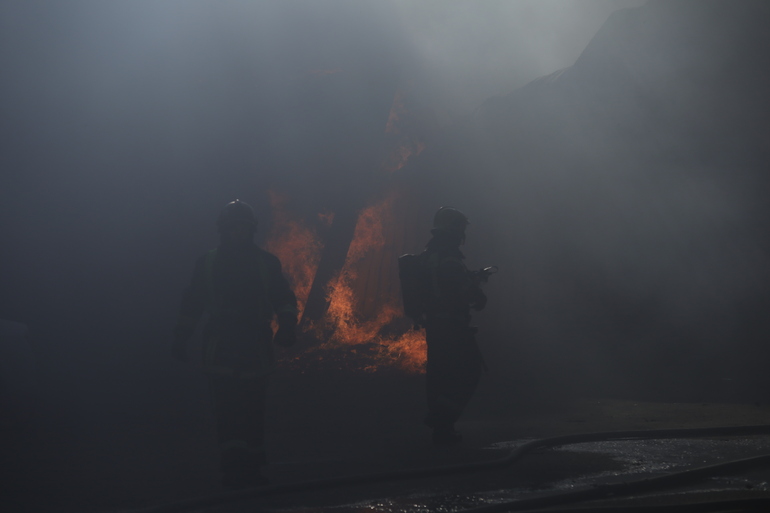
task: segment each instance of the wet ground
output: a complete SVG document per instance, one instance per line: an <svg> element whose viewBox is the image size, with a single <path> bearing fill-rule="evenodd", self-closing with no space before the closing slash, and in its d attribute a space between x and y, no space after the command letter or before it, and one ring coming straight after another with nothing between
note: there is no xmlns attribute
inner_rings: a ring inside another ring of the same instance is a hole
<svg viewBox="0 0 770 513"><path fill-rule="evenodd" d="M452 512L490 505L558 495L669 474L703 466L770 453L770 436L733 438L638 440L580 443L535 452L504 470L480 471L448 477L426 479L376 486L362 486L321 492L294 494L289 497L253 499L223 506L214 511L229 512L251 511L256 507L269 511L306 511L345 513L364 512L403 513ZM761 497L770 497L770 469L736 474L718 475L695 483L663 488L634 496L612 498L611 504L676 504L692 502ZM500 457L530 440L497 442L481 450ZM704 408L719 408L707 404Z"/></svg>
<svg viewBox="0 0 770 513"><path fill-rule="evenodd" d="M483 385L460 426L466 441L457 448L437 448L430 445L429 432L421 423L423 413L422 378L326 372L322 375L280 373L274 378L268 430L270 462L265 471L275 486L321 478L494 460L529 440L567 434L603 431L770 424L770 406L755 404L641 402L585 398L528 404L507 399L489 382ZM218 481L216 447L206 407L205 383L179 370L185 389L152 391L123 398L95 393L93 386L84 382L81 389L61 386L62 397L49 396L49 404L32 430L16 441L14 454L6 462L6 486L14 511L56 511L71 512L128 511L223 493ZM281 495L189 511L270 511L401 512L458 511L476 506L568 492L762 454L770 454L770 437L594 442L535 451L503 470ZM672 502L699 498L769 496L770 471L761 470L710 479L695 486L663 491L645 501ZM72 393L80 393L81 402L65 401Z"/></svg>

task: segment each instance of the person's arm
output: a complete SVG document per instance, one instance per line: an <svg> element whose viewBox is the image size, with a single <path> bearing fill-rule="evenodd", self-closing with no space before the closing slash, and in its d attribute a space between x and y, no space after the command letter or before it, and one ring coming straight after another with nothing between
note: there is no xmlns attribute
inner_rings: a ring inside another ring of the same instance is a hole
<svg viewBox="0 0 770 513"><path fill-rule="evenodd" d="M461 313L466 312L469 306L479 310L485 306L486 296L474 279L460 258L449 257L442 260L438 268L438 285L446 307L449 312Z"/></svg>

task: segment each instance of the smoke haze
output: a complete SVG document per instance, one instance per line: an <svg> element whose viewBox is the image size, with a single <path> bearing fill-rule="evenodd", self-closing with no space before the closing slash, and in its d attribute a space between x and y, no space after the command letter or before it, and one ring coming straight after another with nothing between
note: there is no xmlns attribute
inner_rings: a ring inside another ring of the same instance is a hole
<svg viewBox="0 0 770 513"><path fill-rule="evenodd" d="M436 207L453 204L471 217L466 253L470 268L497 264L502 271L488 284L489 307L475 318L496 384L483 383L475 414L484 415L493 403L515 404L582 395L688 400L764 401L768 298L767 168L770 161L768 38L763 32L770 15L763 1L693 0L371 1L73 1L6 1L0 10L0 318L27 325L35 355L43 415L51 432L77 433L105 422L103 437L81 442L109 446L123 425L142 425L173 411L168 427L147 429L149 440L187 426L189 438L200 442L202 379L170 359L171 331L195 258L217 243L214 222L221 206L238 197L254 206L260 221L259 243L264 247L282 218L301 221L304 235L320 237L316 280L326 283L342 268L362 210L394 197L396 207L383 232L395 234L378 258L364 257L358 274L385 281L398 253L421 251ZM323 309L326 291L318 286L308 299L308 309ZM113 449L123 455L140 449L130 444ZM363 308L377 310L370 296Z"/></svg>
<svg viewBox="0 0 770 513"><path fill-rule="evenodd" d="M177 298L195 254L211 244L213 219L223 203L237 196L255 205L262 220L270 219L267 190L287 191L298 215L363 207L358 198L372 195L371 178L380 162L381 134L397 89L414 90L409 99L445 122L460 119L490 95L505 93L543 73L569 65L611 11L633 2L527 2L471 4L462 3L308 2L75 2L60 5L47 2L9 2L2 5L2 77L3 269L3 315L46 331L40 343L74 362L137 350L136 336L161 353L158 338L175 314Z"/></svg>

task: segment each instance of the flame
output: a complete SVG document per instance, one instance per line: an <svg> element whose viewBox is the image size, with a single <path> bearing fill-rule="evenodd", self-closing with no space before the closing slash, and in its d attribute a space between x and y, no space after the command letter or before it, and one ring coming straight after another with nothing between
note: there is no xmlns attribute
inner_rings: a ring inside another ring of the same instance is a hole
<svg viewBox="0 0 770 513"><path fill-rule="evenodd" d="M299 317L301 317L314 280L324 245L314 230L309 227L301 220L290 217L285 208L286 198L272 191L268 191L272 210L272 224L270 236L267 242L267 250L276 255L282 263L284 273L288 278L297 298L298 303ZM332 213L329 219L333 219Z"/></svg>
<svg viewBox="0 0 770 513"><path fill-rule="evenodd" d="M355 229L353 239L349 248L343 272L349 270L369 252L379 250L384 247L386 242L383 230L383 220L389 213L392 208L393 198L388 196L378 204L367 207L360 212Z"/></svg>
<svg viewBox="0 0 770 513"><path fill-rule="evenodd" d="M404 320L397 297L380 297L383 301L374 317L366 319L360 313L361 298L357 297L355 291L359 277L359 265L366 256L382 251L388 242L384 228L384 221L392 219L394 198L392 194L380 202L364 209L360 213L344 267L328 286L328 295L327 326L334 331L326 344L332 346L353 346L365 344L374 344L378 347L377 358L379 362L397 366L410 372L423 372L426 359L426 347L424 333L409 330L409 324L401 322L401 330L393 330L389 333L383 333L383 329L391 326L395 321Z"/></svg>
<svg viewBox="0 0 770 513"><path fill-rule="evenodd" d="M408 247L403 227L408 225L405 197L392 187L381 199L360 211L344 265L324 287L328 306L325 317L315 324L306 324L302 328L324 342L306 351L304 355L290 361L306 364L312 362L339 363L352 368L372 372L386 368L396 368L413 373L424 372L427 352L424 332L412 330L411 324L402 313L398 291L397 257ZM302 313L311 290L324 246L316 232L301 221L290 217L285 211L283 198L271 192L274 222L268 249L280 258L294 288ZM399 91L394 97L385 129L391 150L380 168L387 173L402 169L410 159L420 154L426 146L416 133L418 125L406 109L404 94ZM323 212L317 214L319 226L330 227L334 221L334 213ZM337 73L338 69L310 71L315 76Z"/></svg>
<svg viewBox="0 0 770 513"><path fill-rule="evenodd" d="M329 306L325 317L318 326L308 325L303 328L327 339L321 346L307 352L309 357L321 363L332 351L342 349L355 356L355 368L368 372L374 372L386 367L398 368L411 373L423 372L426 355L424 333L409 330L409 324L402 321L398 329L392 329L386 334L382 330L404 320L397 297L385 297L375 316L367 318L360 313L361 299L355 292L361 285L360 267L363 260L383 250L389 242L389 235L384 228L384 222L393 218L394 196L390 195L383 200L362 210L359 214L352 241L348 250L345 265L326 287ZM269 196L272 209L272 226L266 249L278 257L297 297L301 316L312 286L324 246L316 231L301 220L290 215L285 208L286 198L270 190ZM320 223L328 226L333 222L334 213L318 213ZM293 359L298 362L302 357Z"/></svg>
<svg viewBox="0 0 770 513"><path fill-rule="evenodd" d="M353 290L353 285L358 278L357 264L369 252L380 250L385 244L385 238L383 234L382 217L386 212L390 202L386 200L379 204L368 207L360 212L353 236L343 268L332 280L327 289L327 298L329 305L327 312L328 320L335 331L331 342L349 345L371 342L376 336L381 326L391 319L379 319L362 322L356 312L357 299Z"/></svg>
<svg viewBox="0 0 770 513"><path fill-rule="evenodd" d="M392 361L400 366L403 370L413 373L421 373L425 371L425 366L427 359L427 346L424 332L410 329L397 337L390 339L382 346L385 354L385 358Z"/></svg>

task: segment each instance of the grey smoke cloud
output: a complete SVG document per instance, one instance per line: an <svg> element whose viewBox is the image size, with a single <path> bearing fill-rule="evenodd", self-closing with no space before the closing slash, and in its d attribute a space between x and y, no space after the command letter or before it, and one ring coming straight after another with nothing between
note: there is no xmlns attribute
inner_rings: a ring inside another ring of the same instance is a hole
<svg viewBox="0 0 770 513"><path fill-rule="evenodd" d="M347 157L365 138L360 127L369 122L379 134L393 94L384 82L397 81L416 102L433 109L441 122L457 119L494 94L502 94L538 76L571 64L612 10L642 3L638 1L388 2L336 1L332 2L170 1L131 1L74 0L66 3L39 1L0 3L0 109L0 148L3 244L0 259L3 268L19 270L2 277L3 305L15 318L46 317L48 309L71 319L94 314L90 298L101 294L102 276L126 276L124 269L147 260L142 249L166 243L166 236L182 232L186 247L205 244L211 235L212 218L221 205L239 195L254 202L263 218L270 215L264 191L277 184L292 188L299 202L324 195L327 174L347 165L352 170L334 194L357 194L349 179L363 176L356 161L333 160L338 156ZM59 301L75 285L84 293L78 302ZM167 255L161 266L177 262L183 255ZM131 281L139 295L142 281ZM55 259L49 247L59 248Z"/></svg>
<svg viewBox="0 0 770 513"><path fill-rule="evenodd" d="M412 70L416 82L424 81L433 95L456 113L464 113L489 97L509 92L539 77L572 65L593 36L612 12L621 9L642 6L647 0L592 0L576 1L554 0L499 0L476 2L432 0L423 2L396 0L397 10L414 53L418 69Z"/></svg>
<svg viewBox="0 0 770 513"><path fill-rule="evenodd" d="M364 2L142 1L75 0L65 3L36 1L0 3L0 108L0 150L3 241L0 257L2 268L17 270L2 277L3 306L12 318L68 323L76 332L101 315L121 316L122 309L104 309L104 283L126 281L125 294L145 297L148 287L165 287L158 311L173 316L177 290L186 278L189 253L211 242L216 211L235 196L254 203L263 219L269 218L266 190L291 188L294 199L314 215L331 206L320 204L326 195L356 196L364 186L367 160L381 136L395 89L404 89L408 100L433 110L442 124L463 118L490 96L503 94L540 76L572 64L611 11L643 3L638 1L390 2ZM169 269L160 284L153 280L157 269ZM66 300L73 289L79 291L77 301Z"/></svg>

